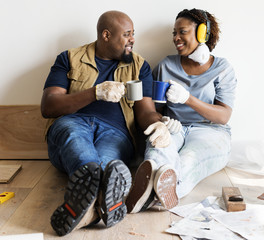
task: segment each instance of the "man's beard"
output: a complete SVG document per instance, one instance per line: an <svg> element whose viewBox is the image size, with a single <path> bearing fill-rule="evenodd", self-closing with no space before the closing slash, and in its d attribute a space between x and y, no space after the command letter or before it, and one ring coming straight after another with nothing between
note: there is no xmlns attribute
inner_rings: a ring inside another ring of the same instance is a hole
<svg viewBox="0 0 264 240"><path fill-rule="evenodd" d="M131 63L133 60L133 56L132 52L131 52L127 54L126 53L125 51L124 51L121 57L121 60L126 63Z"/></svg>

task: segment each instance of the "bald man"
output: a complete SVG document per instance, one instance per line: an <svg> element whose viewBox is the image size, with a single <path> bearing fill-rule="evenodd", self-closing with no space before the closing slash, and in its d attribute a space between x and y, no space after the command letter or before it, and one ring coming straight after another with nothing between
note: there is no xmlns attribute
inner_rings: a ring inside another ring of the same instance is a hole
<svg viewBox="0 0 264 240"><path fill-rule="evenodd" d="M143 131L151 125L151 133L155 136L152 145L162 147L169 145L170 134L165 124L161 122L161 117L156 111L151 98L152 94L152 78L150 66L141 56L133 52L134 38L134 28L132 20L124 13L117 11L108 11L100 16L97 26L97 41L65 51L58 55L45 83L41 105L42 117L49 118L46 131L49 157L52 164L58 169L69 174L69 180L63 203L56 209L51 217L51 225L58 235L65 235L76 229L96 223L102 219L107 228L119 222L125 217L127 210L124 201L131 187L131 175L127 166L132 160L134 156L136 137L135 118ZM127 81L142 79L143 87L143 99L139 101L129 101L125 95L125 85Z"/></svg>

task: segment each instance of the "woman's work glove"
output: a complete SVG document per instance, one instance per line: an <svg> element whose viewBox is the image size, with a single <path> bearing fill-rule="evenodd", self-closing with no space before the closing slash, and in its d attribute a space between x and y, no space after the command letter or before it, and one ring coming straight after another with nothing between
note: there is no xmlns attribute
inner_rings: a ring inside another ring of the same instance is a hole
<svg viewBox="0 0 264 240"><path fill-rule="evenodd" d="M119 102L121 98L125 93L125 86L124 84L120 82L110 81L106 81L96 85L96 99L98 100L102 100L110 102Z"/></svg>
<svg viewBox="0 0 264 240"><path fill-rule="evenodd" d="M189 91L188 91L182 86L176 82L172 80L169 80L170 85L171 84L166 94L167 98L167 100L173 103L177 103L184 104L188 99L190 95Z"/></svg>
<svg viewBox="0 0 264 240"><path fill-rule="evenodd" d="M163 116L161 120L167 127L169 131L171 134L175 134L179 132L182 128L182 126L181 122L175 119L171 119L171 118L167 116Z"/></svg>
<svg viewBox="0 0 264 240"><path fill-rule="evenodd" d="M159 148L167 147L170 143L170 133L167 127L164 123L158 121L150 125L144 132L145 136L146 135L152 134L151 135L149 138L149 140L154 147Z"/></svg>

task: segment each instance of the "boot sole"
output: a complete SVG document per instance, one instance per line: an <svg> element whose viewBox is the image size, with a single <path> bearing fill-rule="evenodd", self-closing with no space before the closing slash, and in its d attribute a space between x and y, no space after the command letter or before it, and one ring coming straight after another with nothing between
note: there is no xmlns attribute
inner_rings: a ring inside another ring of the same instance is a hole
<svg viewBox="0 0 264 240"><path fill-rule="evenodd" d="M124 200L126 196L127 196L131 186L131 174L127 166L120 160L113 160L107 165L105 169L104 174L102 181L102 186L99 193L98 202L98 206L99 204L98 210L99 214L107 228L116 224L122 220L126 216L127 210Z"/></svg>
<svg viewBox="0 0 264 240"><path fill-rule="evenodd" d="M74 173L69 179L68 184L64 198L64 203L56 209L51 217L51 225L56 232L59 236L63 236L71 232L76 228L80 228L83 227L79 224L84 217L89 219L83 224L88 224L92 221L99 221L94 219L99 217L98 216L93 206L97 197L98 192L100 184L100 180L101 170L99 166L95 163L89 163L77 169Z"/></svg>

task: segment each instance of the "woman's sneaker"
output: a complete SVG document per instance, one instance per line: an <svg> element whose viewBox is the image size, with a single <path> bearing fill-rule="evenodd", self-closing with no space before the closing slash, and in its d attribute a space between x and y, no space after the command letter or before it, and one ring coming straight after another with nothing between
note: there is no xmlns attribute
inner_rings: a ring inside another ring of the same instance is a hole
<svg viewBox="0 0 264 240"><path fill-rule="evenodd" d="M111 227L121 221L125 216L127 212L127 209L124 201L129 192L131 185L132 180L130 171L126 165L120 160L114 160L109 162L105 168L103 177L101 183L100 191L99 192L97 209L100 216L107 227Z"/></svg>
<svg viewBox="0 0 264 240"><path fill-rule="evenodd" d="M82 166L77 170L73 174L69 179L67 188L64 197L64 203L56 209L51 217L51 224L53 228L59 236L63 236L67 234L76 229L86 226L90 224L99 222L100 219L94 207L98 192L100 184L101 169L99 165L92 162Z"/></svg>
<svg viewBox="0 0 264 240"><path fill-rule="evenodd" d="M168 165L162 165L157 171L154 182L154 189L158 198L159 199L162 206L167 209L171 209L178 205L178 198L176 192L177 178L176 173L174 169Z"/></svg>
<svg viewBox="0 0 264 240"><path fill-rule="evenodd" d="M152 206L157 202L155 198L155 192L153 191L153 187L154 179L156 171L156 163L152 160L145 160L138 168L136 172L135 177L134 183L128 196L126 200L126 202L128 213L135 213L146 210Z"/></svg>

